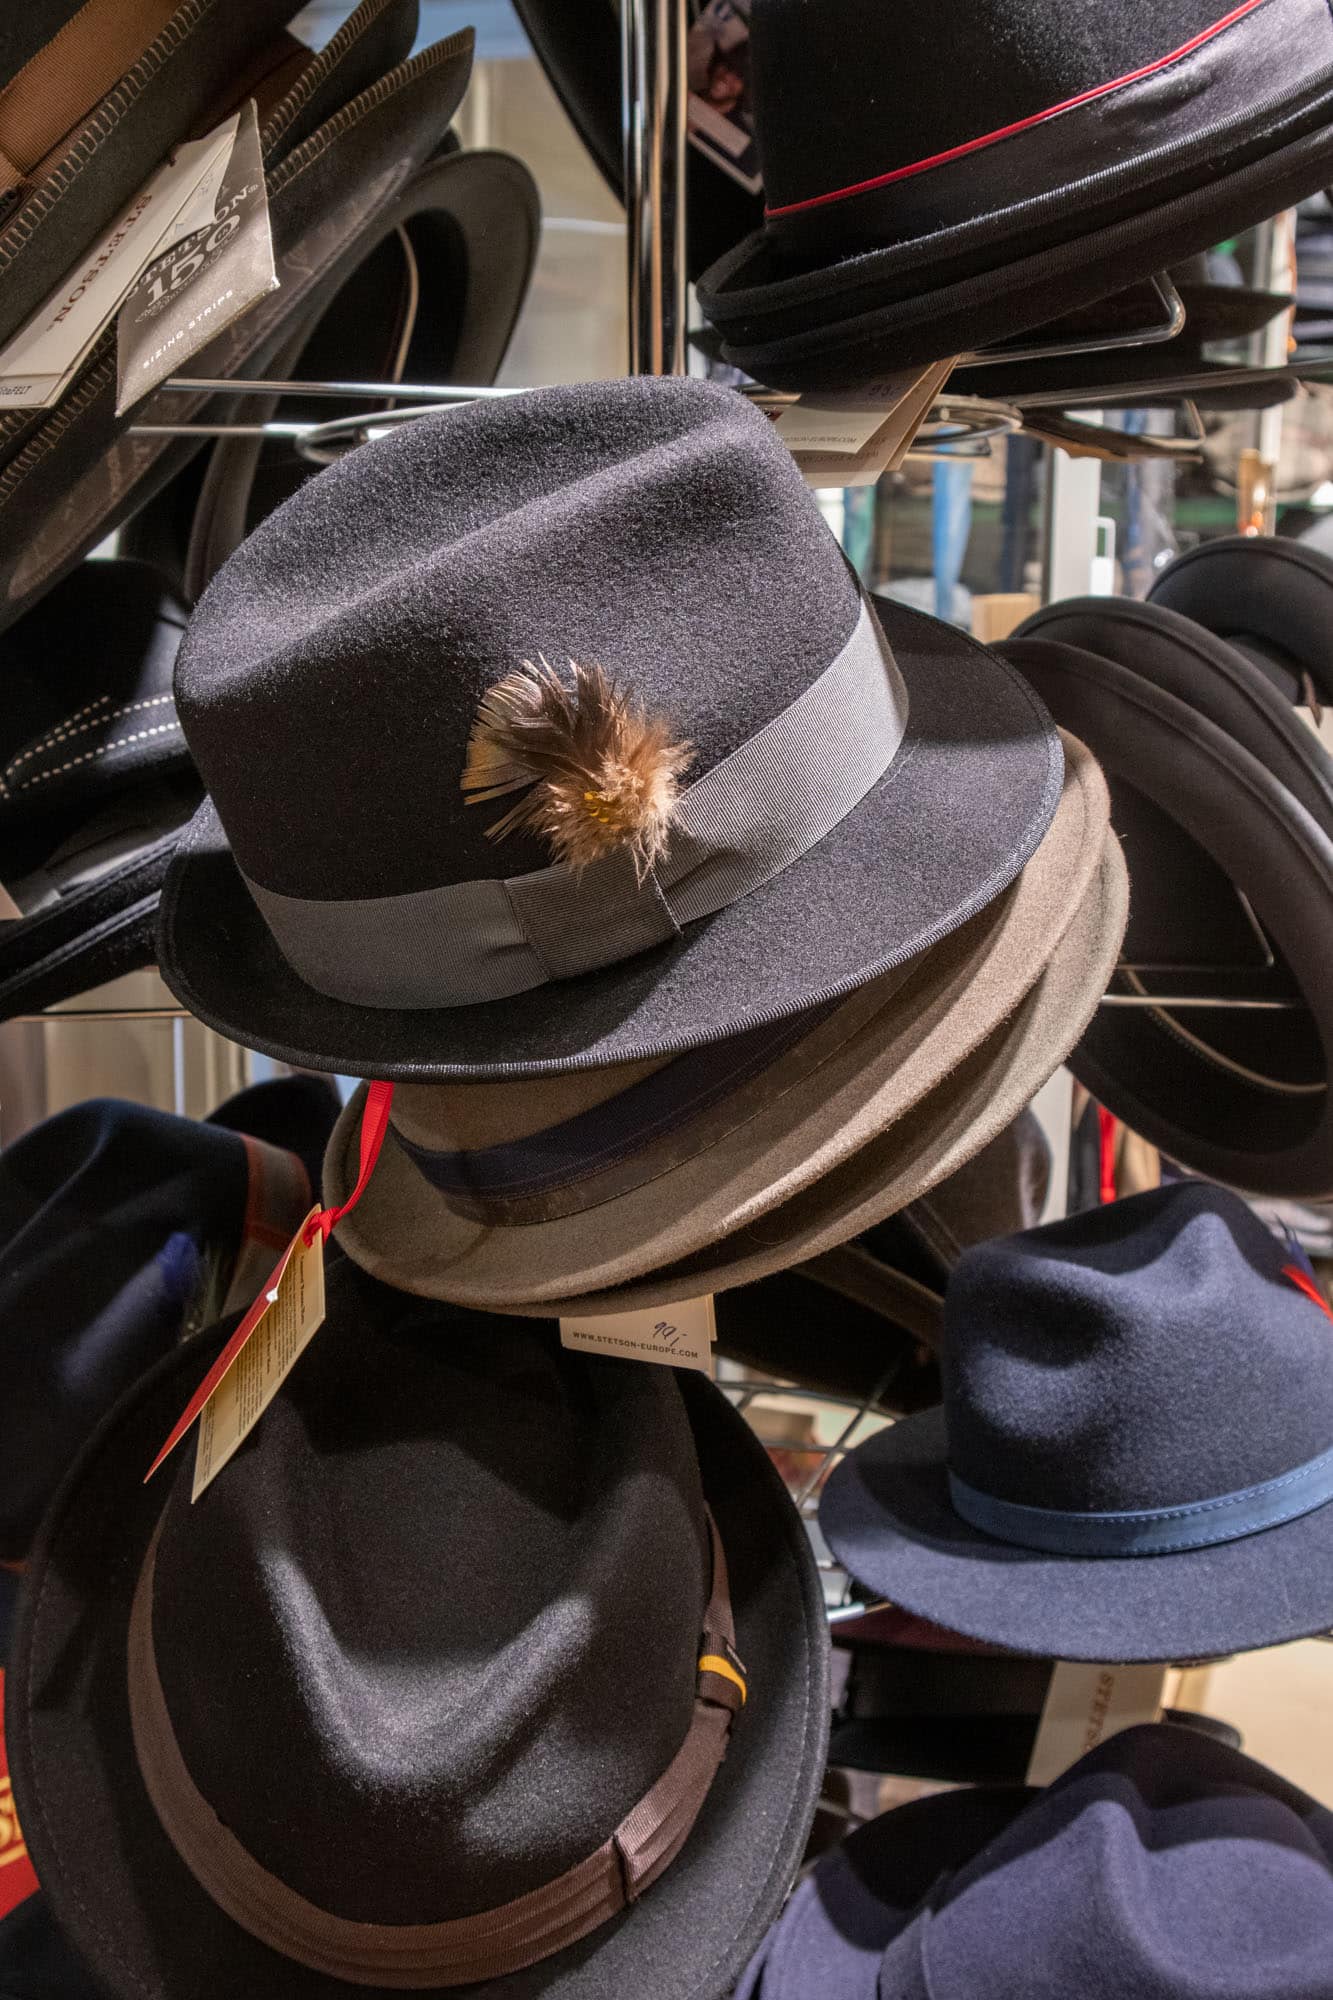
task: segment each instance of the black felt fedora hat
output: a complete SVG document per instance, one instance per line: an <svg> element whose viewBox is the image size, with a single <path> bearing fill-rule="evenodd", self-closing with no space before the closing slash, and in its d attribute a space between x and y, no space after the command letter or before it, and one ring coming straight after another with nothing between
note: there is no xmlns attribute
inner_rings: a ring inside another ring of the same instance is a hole
<svg viewBox="0 0 1333 2000"><path fill-rule="evenodd" d="M893 369L993 344L1131 285L1315 190L1333 154L1333 46L1327 14L1315 0L1177 0L1149 16L1137 8L989 0L925 17L859 0L814 12L796 0L756 0L752 29L756 129L765 183L765 225L700 277L699 299L734 364L777 387L850 387ZM968 74L986 79L984 100L958 82Z"/></svg>
<svg viewBox="0 0 1333 2000"><path fill-rule="evenodd" d="M1333 557L1290 538L1229 536L1205 542L1177 557L1155 577L1148 601L1183 615L1230 644L1264 673L1289 702L1300 705L1333 704Z"/></svg>
<svg viewBox="0 0 1333 2000"><path fill-rule="evenodd" d="M0 640L0 882L19 915L0 923L0 1019L44 1008L153 961L157 898L178 833L197 809L202 793L175 712L171 673L187 617L186 605L161 573L146 564L120 559L82 563Z"/></svg>
<svg viewBox="0 0 1333 2000"><path fill-rule="evenodd" d="M262 523L200 599L178 665L175 690L187 738L212 796L188 832L162 904L159 945L164 976L193 1013L251 1046L319 1067L372 1075L466 1082L547 1074L669 1055L829 1003L928 949L997 897L1033 853L1056 811L1064 763L1057 735L1030 689L991 653L932 619L866 601L783 444L742 397L699 381L644 379L543 390L424 419L349 455Z"/></svg>
<svg viewBox="0 0 1333 2000"><path fill-rule="evenodd" d="M1134 892L1123 962L1111 988L1136 1003L1100 1007L1070 1060L1081 1082L1130 1126L1196 1171L1258 1192L1318 1199L1333 1189L1333 1133L1328 1090L1328 1056L1333 1040L1326 971L1333 913L1333 786L1327 754L1257 667L1188 619L1124 600L1078 600L1040 612L1004 648L1062 720L1094 745L1112 786L1112 819L1124 842ZM1268 1001L1260 1010L1205 1004L1216 999ZM1144 1006L1153 996L1205 1005Z"/></svg>
<svg viewBox="0 0 1333 2000"><path fill-rule="evenodd" d="M126 2000L283 1995L469 1987L481 1994L625 1994L715 2000L729 1989L789 1889L815 1808L827 1735L827 1646L821 1590L805 1531L764 1451L719 1390L701 1378L562 1351L553 1328L420 1306L341 1263L329 1276L327 1322L248 1442L192 1507L188 1463L172 1484L143 1483L144 1469L223 1336L207 1336L151 1375L114 1411L55 1500L29 1564L9 1684L7 1727L19 1810L51 1906L102 1979Z"/></svg>
<svg viewBox="0 0 1333 2000"><path fill-rule="evenodd" d="M260 134L278 285L190 358L190 370L203 380L263 376L286 356L293 337L377 241L410 179L439 149L466 88L473 54L470 29L401 61L416 35L416 0L366 0L317 55L306 51L289 86L261 119ZM199 434L171 435L172 426L237 421L247 405L235 396L157 390L118 416L114 329L96 345L76 383L53 409L0 416L0 629L13 622L92 547L120 525L189 462L204 440ZM168 427L146 436L142 426Z"/></svg>
<svg viewBox="0 0 1333 2000"><path fill-rule="evenodd" d="M1326 1989L1328 1938L1333 1919L1333 1812L1269 1769L1200 1733L1157 1723L1124 1731L1101 1744L1042 1791L957 1792L913 1802L870 1822L822 1860L797 1892L737 1991L737 2000L922 2000L943 1993L985 1992L989 2000L1035 2000L1035 1996L1093 1993L1104 2000L1170 2000L1191 1991L1215 1991L1237 2000L1315 2000Z"/></svg>
<svg viewBox="0 0 1333 2000"><path fill-rule="evenodd" d="M255 1084L200 1122L113 1099L90 1100L62 1111L19 1137L0 1156L0 1561L22 1559L48 1501L78 1450L122 1393L186 1335L249 1303L312 1202L319 1156L337 1114L337 1097L322 1079L290 1078Z"/></svg>
<svg viewBox="0 0 1333 2000"><path fill-rule="evenodd" d="M898 1422L849 1454L828 1479L820 1509L821 1527L837 1557L860 1582L913 1612L1012 1650L1083 1660L1178 1660L1262 1647L1321 1631L1333 1624L1333 1355L1328 1314L1292 1274L1291 1256L1236 1194L1186 1181L971 1250L960 1260L946 1295L943 1408Z"/></svg>

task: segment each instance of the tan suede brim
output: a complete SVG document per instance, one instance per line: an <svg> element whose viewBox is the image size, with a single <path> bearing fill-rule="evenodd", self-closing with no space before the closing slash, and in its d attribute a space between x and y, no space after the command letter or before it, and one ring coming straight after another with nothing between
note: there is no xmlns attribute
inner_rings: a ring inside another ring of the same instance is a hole
<svg viewBox="0 0 1333 2000"><path fill-rule="evenodd" d="M682 1158L679 1133L664 1146L660 1170L630 1191L558 1220L503 1228L460 1217L389 1136L366 1194L337 1230L342 1247L364 1268L411 1292L473 1306L561 1312L569 1300L635 1283L634 1304L648 1302L638 1281L752 1229L808 1191L831 1228L818 1247L842 1240L916 1198L943 1176L926 1170L923 1161L969 1088L968 1058L985 1050L1055 960L1078 962L1073 981L1058 981L1069 1026L1049 1005L1038 1009L1043 1030L1023 1050L1027 1101L1076 1041L1115 961L1126 912L1116 886L1119 857L1106 864L1109 808L1100 769L1082 746L1066 737L1066 783L1052 826L1016 884L984 914L889 981L877 1007L858 994L764 1072L763 1087L739 1107L729 1099L688 1129L697 1149ZM881 1181L892 1173L899 1195L843 1230L823 1203L828 1180L874 1143ZM325 1200L344 1201L353 1180L363 1089L354 1096L336 1127L325 1163ZM440 1146L455 1145L461 1087L412 1090L405 1129L417 1143L433 1143L425 1125L433 1100L439 1103ZM531 1130L569 1113L564 1105L546 1110L540 1083L504 1087L522 1095ZM902 1122L936 1094L939 1103L908 1145L897 1144ZM790 1255L775 1249L764 1267L771 1270L814 1253L803 1246ZM958 1165L1000 1128L992 1123L952 1164ZM680 1297L678 1284L654 1295ZM1074 927L1068 956L1061 944Z"/></svg>

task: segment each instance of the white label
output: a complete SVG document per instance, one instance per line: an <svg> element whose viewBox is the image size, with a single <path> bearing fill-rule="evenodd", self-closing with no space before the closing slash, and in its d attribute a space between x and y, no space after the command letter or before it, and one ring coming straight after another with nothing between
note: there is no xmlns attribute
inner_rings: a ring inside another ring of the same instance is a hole
<svg viewBox="0 0 1333 2000"><path fill-rule="evenodd" d="M648 1310L600 1316L583 1316L560 1319L561 1344L568 1349L713 1373L712 1346L716 1337L713 1296L706 1295Z"/></svg>
<svg viewBox="0 0 1333 2000"><path fill-rule="evenodd" d="M1093 1664L1059 1661L1055 1665L1026 1774L1027 1784L1046 1786L1103 1740L1127 1728L1160 1719L1169 1667L1159 1664Z"/></svg>
<svg viewBox="0 0 1333 2000"><path fill-rule="evenodd" d="M7 407L47 407L59 399L144 269L171 244L209 221L238 130L238 113L200 140L180 145L0 354L0 405Z"/></svg>
<svg viewBox="0 0 1333 2000"><path fill-rule="evenodd" d="M851 397L837 399L829 398L815 402L805 399L782 410L773 426L793 452L814 451L855 455L885 423L891 412L881 405L870 407Z"/></svg>

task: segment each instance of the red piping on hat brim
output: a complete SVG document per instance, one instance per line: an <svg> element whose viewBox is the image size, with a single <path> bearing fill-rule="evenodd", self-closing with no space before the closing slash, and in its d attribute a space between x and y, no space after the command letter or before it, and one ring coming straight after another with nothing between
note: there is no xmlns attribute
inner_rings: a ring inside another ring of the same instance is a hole
<svg viewBox="0 0 1333 2000"><path fill-rule="evenodd" d="M1178 49L1127 74L1091 88L1049 108L937 154L843 188L782 205L765 207L765 217L772 218L799 213L872 191L974 153L1156 73L1191 54L1240 19L1254 11L1264 0L1243 0L1241 4Z"/></svg>

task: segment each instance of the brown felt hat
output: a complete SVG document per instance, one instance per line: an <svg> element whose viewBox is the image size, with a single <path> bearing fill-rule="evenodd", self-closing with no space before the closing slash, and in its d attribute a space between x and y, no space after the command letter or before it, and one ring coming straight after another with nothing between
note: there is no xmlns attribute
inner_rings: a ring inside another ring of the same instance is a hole
<svg viewBox="0 0 1333 2000"><path fill-rule="evenodd" d="M1065 788L1049 832L1013 887L947 940L833 1008L758 1037L753 1030L676 1059L497 1085L397 1087L388 1139L364 1197L338 1230L343 1248L365 1268L421 1295L477 1306L563 1311L570 1299L604 1294L601 1310L618 1310L626 1286L635 1305L680 1294L678 1283L653 1277L726 1241L738 1264L706 1254L711 1290L791 1264L854 1235L917 1197L975 1153L1027 1102L1077 1039L1113 967L1126 913L1119 858L1108 832L1108 801L1098 765L1075 739L1067 738ZM336 1127L325 1164L326 1196L344 1201L354 1179L362 1095L355 1096ZM962 1103L978 1136L952 1137ZM976 1117L1001 1099L1010 1107L1005 1118Z"/></svg>

